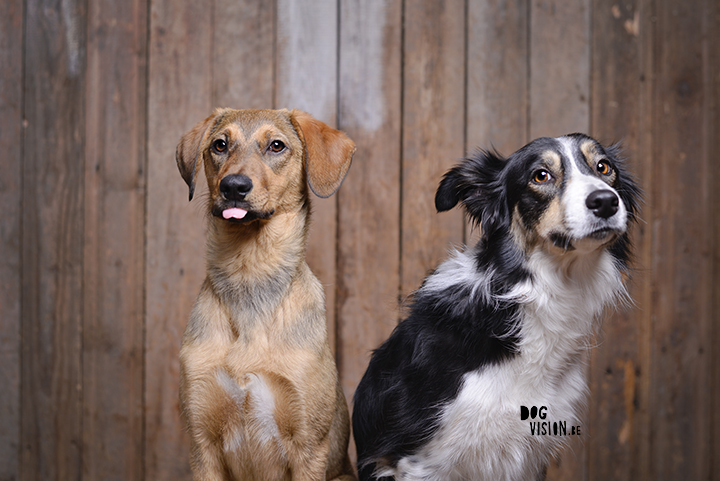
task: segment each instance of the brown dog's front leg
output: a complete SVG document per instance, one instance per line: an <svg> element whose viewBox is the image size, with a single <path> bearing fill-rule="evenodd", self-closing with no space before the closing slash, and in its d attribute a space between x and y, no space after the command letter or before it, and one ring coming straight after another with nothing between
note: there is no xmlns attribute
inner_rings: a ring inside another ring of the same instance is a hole
<svg viewBox="0 0 720 481"><path fill-rule="evenodd" d="M325 438L314 450L307 452L305 456L294 456L296 460L302 459L305 461L301 464L295 464L292 468L292 481L315 481L319 480L340 481L358 481L353 472L352 466L347 455L343 462L332 462L328 465L330 450L329 438Z"/></svg>
<svg viewBox="0 0 720 481"><path fill-rule="evenodd" d="M344 474L338 474L336 477L330 478L330 481L357 481L357 478L354 472L351 461L346 455L343 464L341 472Z"/></svg>
<svg viewBox="0 0 720 481"><path fill-rule="evenodd" d="M194 481L226 481L226 471L223 465L222 459L217 451L212 449L205 449L201 448L195 443L191 450L191 464Z"/></svg>

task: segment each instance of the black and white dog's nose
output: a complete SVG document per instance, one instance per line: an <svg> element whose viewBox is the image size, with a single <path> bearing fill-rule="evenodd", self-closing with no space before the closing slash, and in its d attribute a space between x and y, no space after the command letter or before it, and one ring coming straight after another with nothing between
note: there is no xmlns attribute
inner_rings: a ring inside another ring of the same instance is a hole
<svg viewBox="0 0 720 481"><path fill-rule="evenodd" d="M220 192L227 200L242 201L249 194L253 187L252 180L247 176L239 174L232 175L229 175L223 178L220 183Z"/></svg>
<svg viewBox="0 0 720 481"><path fill-rule="evenodd" d="M619 206L619 198L613 191L605 189L600 189L590 193L586 199L586 206L598 217L606 219L617 213Z"/></svg>

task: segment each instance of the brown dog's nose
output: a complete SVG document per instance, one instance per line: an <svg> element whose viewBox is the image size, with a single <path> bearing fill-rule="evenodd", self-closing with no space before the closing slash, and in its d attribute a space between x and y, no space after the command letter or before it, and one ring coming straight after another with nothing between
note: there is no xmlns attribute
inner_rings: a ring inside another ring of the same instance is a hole
<svg viewBox="0 0 720 481"><path fill-rule="evenodd" d="M589 194L586 200L586 206L597 216L601 218L606 219L617 213L619 206L619 199L615 193L606 189L594 190Z"/></svg>
<svg viewBox="0 0 720 481"><path fill-rule="evenodd" d="M220 192L227 200L242 201L249 194L253 187L252 180L247 176L239 174L232 175L229 175L223 178L220 183Z"/></svg>

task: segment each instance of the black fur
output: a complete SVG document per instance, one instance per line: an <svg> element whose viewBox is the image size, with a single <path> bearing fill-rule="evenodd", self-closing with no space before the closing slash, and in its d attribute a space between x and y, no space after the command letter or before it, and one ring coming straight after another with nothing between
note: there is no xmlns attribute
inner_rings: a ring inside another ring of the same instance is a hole
<svg viewBox="0 0 720 481"><path fill-rule="evenodd" d="M355 393L353 423L361 481L372 479L376 460L382 459L393 467L403 457L414 453L431 438L437 428L443 406L457 396L464 374L515 356L518 340L517 336L518 306L497 297L531 276L525 267L525 254L511 238L512 211L518 203L526 204L522 210L530 217L547 203L547 199L527 193L527 188L542 152L557 145L556 139L544 138L530 143L506 159L495 152L479 151L446 173L437 190L435 201L438 212L446 211L461 203L470 219L483 228L475 259L477 272L491 272L490 297L470 296L471 285L450 284L445 292L420 288L411 299L409 314L396 328L388 340L374 352L370 364ZM627 207L631 220L635 219L639 190L633 179L625 175L617 146L604 151L619 171L614 187ZM626 269L631 247L626 233L610 249L619 266ZM533 223L533 218L529 217L524 222Z"/></svg>
<svg viewBox="0 0 720 481"><path fill-rule="evenodd" d="M468 371L513 355L517 340L506 320L514 318L515 308L511 305L488 306L481 303L474 305L462 301L469 294L460 290L456 292L446 292L439 296L415 296L410 316L398 326L388 340L377 350L355 396L356 403L353 417L358 453L362 453L361 466L366 459L386 458L393 462L415 451L432 433L442 404L455 396L459 388L462 375ZM371 466L362 470L370 474L375 468ZM477 322L466 322L471 319Z"/></svg>

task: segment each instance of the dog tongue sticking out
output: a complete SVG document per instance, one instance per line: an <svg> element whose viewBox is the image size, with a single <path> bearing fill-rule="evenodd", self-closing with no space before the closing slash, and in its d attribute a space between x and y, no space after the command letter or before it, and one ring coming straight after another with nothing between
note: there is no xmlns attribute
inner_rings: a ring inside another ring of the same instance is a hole
<svg viewBox="0 0 720 481"><path fill-rule="evenodd" d="M228 208L223 211L223 218L225 219L229 219L233 218L236 219L240 219L244 218L247 213L248 212L244 210L239 208Z"/></svg>

